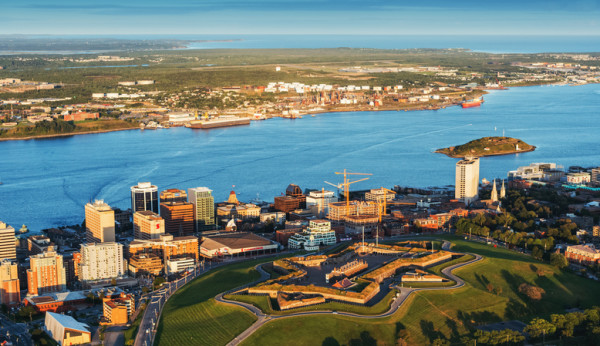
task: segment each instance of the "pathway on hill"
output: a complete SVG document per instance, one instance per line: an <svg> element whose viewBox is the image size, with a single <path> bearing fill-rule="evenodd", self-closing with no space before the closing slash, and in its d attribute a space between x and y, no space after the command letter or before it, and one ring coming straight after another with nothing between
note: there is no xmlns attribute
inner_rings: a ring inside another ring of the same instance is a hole
<svg viewBox="0 0 600 346"><path fill-rule="evenodd" d="M255 315L258 319L250 327L226 345L231 346L238 345L265 324L273 320L302 316L332 314L367 319L373 319L387 317L393 315L403 304L410 295L416 291L435 290L448 290L460 288L465 285L465 281L451 272L456 269L479 261L484 258L477 254L470 254L476 257L473 260L466 262L453 265L443 269L441 273L457 283L453 286L447 287L419 288L400 288L400 295L393 300L388 311L377 315L363 315L355 313L326 310L312 311L293 313L285 315L272 315L266 314L261 310L252 304L226 299L223 296L231 292L238 291L256 283L263 281L269 278L269 274L262 269L260 264L255 267L261 273L261 278L253 283L242 286L229 291L218 294L215 299L222 303L244 307ZM450 251L451 243L445 240L441 248L446 251Z"/></svg>

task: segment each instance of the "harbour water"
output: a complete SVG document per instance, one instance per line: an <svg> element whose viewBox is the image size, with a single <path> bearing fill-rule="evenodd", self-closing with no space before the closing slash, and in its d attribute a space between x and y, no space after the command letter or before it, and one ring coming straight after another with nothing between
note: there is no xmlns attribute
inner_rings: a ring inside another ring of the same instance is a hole
<svg viewBox="0 0 600 346"><path fill-rule="evenodd" d="M462 143L485 136L503 135L519 138L537 147L536 151L524 154L482 158L480 178L506 177L507 171L534 162L555 162L562 165L600 166L600 85L530 87L490 92L482 107L466 109L455 107L434 111L399 112L394 111L333 113L293 120L280 118L252 123L248 126L201 130L179 128L151 131L136 130L38 140L0 142L2 161L0 165L0 219L17 228L26 223L34 232L50 227L83 222L85 202L95 199L103 199L114 207L127 208L130 204L129 187L140 181L150 181L161 189L206 186L213 189L216 202L225 200L233 184L240 200L248 201L258 196L266 201L283 192L289 183L297 183L302 189L328 187L323 181L339 182L341 178L333 173L345 169L352 171L374 173L370 180L353 185L353 190L397 185L421 187L454 185L454 165L457 160L432 152L436 149Z"/></svg>

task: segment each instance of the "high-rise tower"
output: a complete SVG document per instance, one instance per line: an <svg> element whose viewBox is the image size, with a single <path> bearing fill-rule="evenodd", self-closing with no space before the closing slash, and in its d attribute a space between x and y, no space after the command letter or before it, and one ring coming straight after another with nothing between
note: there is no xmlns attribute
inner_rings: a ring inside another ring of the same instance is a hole
<svg viewBox="0 0 600 346"><path fill-rule="evenodd" d="M458 199L468 205L478 199L479 177L479 158L473 157L465 157L464 159L457 162L456 167L455 196L456 199Z"/></svg>
<svg viewBox="0 0 600 346"><path fill-rule="evenodd" d="M131 191L132 213L139 211L143 211L148 210L158 214L159 208L158 191L157 186L153 185L149 182L139 182L138 185L131 187Z"/></svg>

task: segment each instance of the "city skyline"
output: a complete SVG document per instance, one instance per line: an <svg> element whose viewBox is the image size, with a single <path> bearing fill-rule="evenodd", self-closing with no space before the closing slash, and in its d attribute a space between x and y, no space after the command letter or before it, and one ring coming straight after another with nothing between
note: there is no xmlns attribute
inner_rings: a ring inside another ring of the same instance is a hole
<svg viewBox="0 0 600 346"><path fill-rule="evenodd" d="M523 35L600 35L600 1L580 1L576 3L568 3L560 1L546 1L487 3L464 1L448 3L441 1L431 1L419 4L393 4L383 1L362 2L354 1L330 1L326 3L310 0L292 2L267 0L246 2L236 0L191 2L135 1L123 3L112 0L103 2L95 1L83 3L69 0L55 1L49 3L28 0L6 5L0 15L0 30L6 34L83 35L141 35L156 34L169 35L188 34L203 35L226 34L356 34L399 35Z"/></svg>

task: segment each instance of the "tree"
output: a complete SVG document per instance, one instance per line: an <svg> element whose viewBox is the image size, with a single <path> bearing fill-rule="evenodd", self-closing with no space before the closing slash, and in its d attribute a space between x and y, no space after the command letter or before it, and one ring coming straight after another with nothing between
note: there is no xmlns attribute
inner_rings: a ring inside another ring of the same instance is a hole
<svg viewBox="0 0 600 346"><path fill-rule="evenodd" d="M488 291L488 292L492 293L494 289L494 286L490 283L488 283L486 287Z"/></svg>
<svg viewBox="0 0 600 346"><path fill-rule="evenodd" d="M550 257L550 261L552 265L560 269L566 268L568 266L568 262L565 256L559 253L552 253Z"/></svg>
<svg viewBox="0 0 600 346"><path fill-rule="evenodd" d="M519 292L525 294L529 299L537 301L541 300L543 294L545 294L545 290L543 288L539 287L538 287L524 283L523 283L518 288Z"/></svg>
<svg viewBox="0 0 600 346"><path fill-rule="evenodd" d="M542 336L554 334L556 330L556 326L552 323L544 319L540 318L534 318L524 330L527 333L534 338L538 338Z"/></svg>

